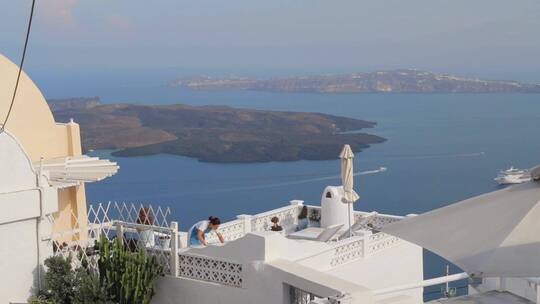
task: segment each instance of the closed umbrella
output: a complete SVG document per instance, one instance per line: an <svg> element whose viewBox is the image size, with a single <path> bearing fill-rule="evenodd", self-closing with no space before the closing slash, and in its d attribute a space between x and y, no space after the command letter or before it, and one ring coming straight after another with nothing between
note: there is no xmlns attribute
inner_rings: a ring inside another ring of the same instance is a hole
<svg viewBox="0 0 540 304"><path fill-rule="evenodd" d="M342 202L346 204L352 204L359 199L359 195L353 190L354 184L354 177L353 164L354 154L352 150L349 145L344 145L339 157L340 157L341 161L341 174L342 184L344 192L344 196ZM353 235L352 234L351 227L351 219L350 211L351 207L348 205L349 236Z"/></svg>

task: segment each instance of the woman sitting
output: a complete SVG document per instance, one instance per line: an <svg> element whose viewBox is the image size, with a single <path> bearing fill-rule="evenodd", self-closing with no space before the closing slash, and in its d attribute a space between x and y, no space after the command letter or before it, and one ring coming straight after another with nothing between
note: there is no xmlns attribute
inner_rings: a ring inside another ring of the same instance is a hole
<svg viewBox="0 0 540 304"><path fill-rule="evenodd" d="M274 231L282 231L283 229L279 224L279 218L275 216L271 218L271 222L274 224L271 226L271 230Z"/></svg>
<svg viewBox="0 0 540 304"><path fill-rule="evenodd" d="M308 215L308 210L307 206L303 206L299 215L298 216L298 222L297 226L296 231L304 230L304 229L308 228L309 221L307 217Z"/></svg>
<svg viewBox="0 0 540 304"><path fill-rule="evenodd" d="M221 222L219 218L211 216L206 220L200 221L191 227L189 231L189 246L196 246L207 245L205 238L207 234L213 231L215 232L220 242L224 244L224 239L222 235L217 230Z"/></svg>

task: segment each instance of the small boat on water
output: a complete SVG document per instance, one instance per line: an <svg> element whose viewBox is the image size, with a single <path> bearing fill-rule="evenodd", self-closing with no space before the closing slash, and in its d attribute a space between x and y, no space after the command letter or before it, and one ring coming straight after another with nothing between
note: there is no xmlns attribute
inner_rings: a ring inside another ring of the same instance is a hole
<svg viewBox="0 0 540 304"><path fill-rule="evenodd" d="M494 179L497 183L501 185L510 184L518 184L530 181L531 179L531 175L529 170L518 169L513 167L508 168L510 169L500 171L498 176Z"/></svg>

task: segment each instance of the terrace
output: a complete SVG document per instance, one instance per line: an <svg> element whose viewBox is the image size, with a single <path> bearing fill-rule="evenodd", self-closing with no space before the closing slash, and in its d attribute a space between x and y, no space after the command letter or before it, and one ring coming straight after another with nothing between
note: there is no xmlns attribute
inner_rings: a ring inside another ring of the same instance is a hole
<svg viewBox="0 0 540 304"><path fill-rule="evenodd" d="M158 289L183 279L183 284L213 285L237 289L242 293L249 294L262 287L253 284L255 278L260 279L270 276L279 286L286 285L288 290L286 303L303 303L310 299L349 295L357 293L368 294L366 288L350 281L347 277L339 277L336 272L340 267L367 259L398 245L402 242L397 238L378 231L384 225L401 220L400 216L354 211L352 215L356 224L368 219L350 237L345 226L325 241L288 238L298 229L298 216L304 206L303 201L293 200L286 206L254 215L239 214L236 219L222 224L219 229L226 241L222 246L213 233L207 239L209 245L201 248L187 247L188 232L179 231L177 223L169 220L170 210L145 204L109 203L89 206L88 221L80 224L74 215L70 219L50 217L52 224L68 220L75 221L74 229L52 233L48 239L52 244L56 255L70 256L77 267L85 259L92 267L96 267L97 253L93 251L93 245L100 235L105 235L110 239L119 238L130 248L143 250L148 254L156 257L164 269L166 275ZM320 206L304 205L308 208L309 227L319 227L323 211ZM271 231L271 220L276 216L284 230L280 232ZM170 289L158 293L157 297L171 297L175 294ZM261 263L265 264L266 270L262 271L255 266ZM192 288L187 292L193 292L198 288Z"/></svg>

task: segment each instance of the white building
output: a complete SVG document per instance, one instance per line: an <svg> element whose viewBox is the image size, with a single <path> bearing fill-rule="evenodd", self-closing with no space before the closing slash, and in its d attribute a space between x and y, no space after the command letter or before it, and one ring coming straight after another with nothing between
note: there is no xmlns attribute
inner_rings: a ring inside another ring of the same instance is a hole
<svg viewBox="0 0 540 304"><path fill-rule="evenodd" d="M0 303L24 303L37 289L39 285L38 278L41 271L44 259L52 254L52 246L48 240L43 240L42 236L51 234L51 226L45 217L58 211L58 203L57 190L49 186L45 177L35 171L29 158L18 141L8 132L6 131L0 134L0 166L2 174L0 174L0 205L4 211L0 214L0 269L2 273L0 285Z"/></svg>

